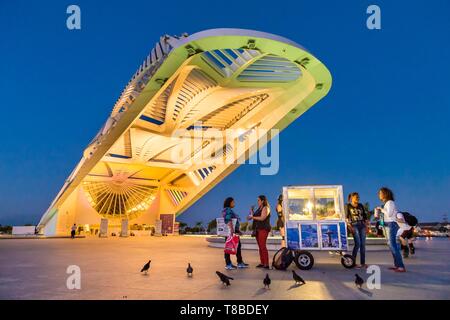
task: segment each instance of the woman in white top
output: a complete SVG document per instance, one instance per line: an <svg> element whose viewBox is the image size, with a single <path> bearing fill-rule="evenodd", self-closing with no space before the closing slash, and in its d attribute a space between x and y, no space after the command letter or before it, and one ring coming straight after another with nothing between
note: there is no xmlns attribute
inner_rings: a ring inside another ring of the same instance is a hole
<svg viewBox="0 0 450 320"><path fill-rule="evenodd" d="M394 261L394 267L389 268L397 272L406 272L403 261L399 246L397 242L397 233L399 229L399 226L396 221L398 211L395 204L393 192L388 188L384 187L379 190L378 194L379 198L384 204L383 208L379 207L376 208L377 210L382 212L384 217L384 221L386 236Z"/></svg>

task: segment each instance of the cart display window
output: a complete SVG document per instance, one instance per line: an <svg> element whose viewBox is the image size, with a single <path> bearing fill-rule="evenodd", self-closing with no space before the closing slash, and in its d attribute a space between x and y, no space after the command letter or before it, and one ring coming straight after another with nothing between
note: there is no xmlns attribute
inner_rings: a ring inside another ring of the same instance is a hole
<svg viewBox="0 0 450 320"><path fill-rule="evenodd" d="M314 209L317 220L337 220L341 219L341 215L342 213L338 205L339 201L338 190L335 188L325 188L321 189L314 189Z"/></svg>
<svg viewBox="0 0 450 320"><path fill-rule="evenodd" d="M287 205L288 209L288 219L292 221L299 220L306 220L313 221L313 195L310 189L292 189L288 191Z"/></svg>

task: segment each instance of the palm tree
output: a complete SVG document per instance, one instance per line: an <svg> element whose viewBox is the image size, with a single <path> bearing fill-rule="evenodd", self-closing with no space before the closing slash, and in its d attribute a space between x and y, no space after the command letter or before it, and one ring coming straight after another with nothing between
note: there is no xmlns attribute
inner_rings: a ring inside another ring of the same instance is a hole
<svg viewBox="0 0 450 320"><path fill-rule="evenodd" d="M217 228L217 221L218 220L214 219L212 220L208 223L207 230L209 232L213 231L212 230Z"/></svg>
<svg viewBox="0 0 450 320"><path fill-rule="evenodd" d="M187 225L187 223L183 222L179 222L179 228L181 229L186 227Z"/></svg>
<svg viewBox="0 0 450 320"><path fill-rule="evenodd" d="M204 230L203 229L203 222L202 221L198 221L197 223L196 221L195 227L199 228L200 231Z"/></svg>
<svg viewBox="0 0 450 320"><path fill-rule="evenodd" d="M180 233L182 233L186 231L187 223L183 222L179 222L179 229Z"/></svg>

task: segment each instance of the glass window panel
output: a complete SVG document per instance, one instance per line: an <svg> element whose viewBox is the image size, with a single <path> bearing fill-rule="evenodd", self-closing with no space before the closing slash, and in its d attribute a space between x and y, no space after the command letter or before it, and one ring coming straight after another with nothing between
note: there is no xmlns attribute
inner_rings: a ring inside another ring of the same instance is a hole
<svg viewBox="0 0 450 320"><path fill-rule="evenodd" d="M336 189L332 188L325 188L321 189L314 189L315 206L316 220L333 220L340 219L340 213L338 209L338 194Z"/></svg>
<svg viewBox="0 0 450 320"><path fill-rule="evenodd" d="M312 194L311 189L288 189L288 208L289 220L313 220L313 209Z"/></svg>

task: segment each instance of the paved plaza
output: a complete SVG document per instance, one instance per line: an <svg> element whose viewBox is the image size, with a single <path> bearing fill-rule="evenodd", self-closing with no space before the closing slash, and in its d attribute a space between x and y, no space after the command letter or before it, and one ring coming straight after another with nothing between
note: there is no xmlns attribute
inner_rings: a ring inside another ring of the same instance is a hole
<svg viewBox="0 0 450 320"><path fill-rule="evenodd" d="M56 239L0 240L0 299L433 299L450 299L450 239L420 240L416 241L417 255L406 260L407 274L398 274L387 269L391 264L390 252L384 251L368 251L368 264L375 264L381 267L381 290L356 289L353 281L355 272L367 278L365 271L344 269L338 258L326 252L314 253L316 263L311 271L299 271L293 263L288 271L268 270L273 283L270 290L262 290L262 280L267 272L254 267L258 262L258 252L254 250L243 250L243 257L251 265L249 269L224 272L223 249L208 247L204 237L188 236L152 237ZM81 270L81 290L69 290L66 286L67 277L66 270L69 265L78 265ZM215 274L216 269L235 278L230 287L223 288ZM295 287L290 269L296 269L307 282L305 286ZM152 259L151 269L147 277L139 272L144 263ZM185 270L189 261L194 268L194 277L187 278Z"/></svg>

